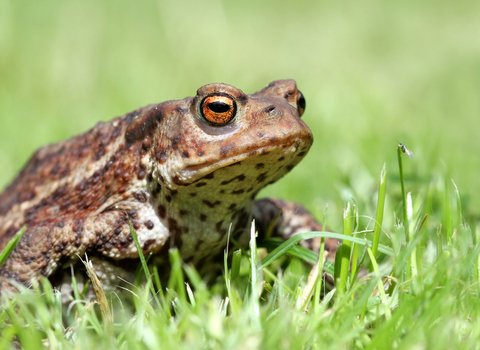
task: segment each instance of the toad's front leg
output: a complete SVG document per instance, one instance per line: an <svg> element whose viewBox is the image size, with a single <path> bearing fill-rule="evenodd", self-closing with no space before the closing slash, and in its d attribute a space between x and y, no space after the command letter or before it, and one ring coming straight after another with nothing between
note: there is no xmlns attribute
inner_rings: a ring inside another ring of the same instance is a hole
<svg viewBox="0 0 480 350"><path fill-rule="evenodd" d="M55 224L46 224L28 227L22 238L0 269L0 290L4 288L11 288L10 280L27 286L31 285L33 280L37 280L42 276L48 277L54 273L60 265L70 260L75 260L86 253L93 256L106 256L115 260L123 256L130 257L139 256L131 237L128 225L128 211L113 210L84 218L64 219L59 218Z"/></svg>

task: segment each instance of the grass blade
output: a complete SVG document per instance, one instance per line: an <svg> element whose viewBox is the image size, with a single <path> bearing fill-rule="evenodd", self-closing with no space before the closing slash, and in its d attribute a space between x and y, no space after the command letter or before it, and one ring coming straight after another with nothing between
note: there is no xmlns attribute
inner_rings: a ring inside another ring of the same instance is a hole
<svg viewBox="0 0 480 350"><path fill-rule="evenodd" d="M351 241L345 239L342 244L340 269L339 278L335 282L338 286L337 288L340 295L345 294L347 286L348 273L350 269L350 265ZM352 216L351 209L349 201L343 215L343 234L347 236L352 236Z"/></svg>
<svg viewBox="0 0 480 350"><path fill-rule="evenodd" d="M0 254L0 266L2 265L11 253L22 237L26 230L26 226L23 226L13 237L6 245L5 247Z"/></svg>
<svg viewBox="0 0 480 350"><path fill-rule="evenodd" d="M255 220L253 220L251 226L250 247L250 251L251 283L250 287L251 289L251 293L250 302L252 306L252 322L256 329L261 329L260 316L260 310L258 288L258 273L257 260L256 249L257 251L256 241Z"/></svg>
<svg viewBox="0 0 480 350"><path fill-rule="evenodd" d="M376 215L374 231L373 237L372 252L375 257L377 254L380 237L381 230L383 222L383 218L385 203L386 194L387 180L386 164L384 163L383 169L382 169L380 177L380 182L378 195ZM373 262L370 266L370 271L373 271Z"/></svg>
<svg viewBox="0 0 480 350"><path fill-rule="evenodd" d="M407 233L408 231L407 213L406 194L404 180L403 168L402 157L403 150L403 146L402 144L398 144L397 149L397 153L399 168L400 181L402 193L403 204L403 208L404 226Z"/></svg>
<svg viewBox="0 0 480 350"><path fill-rule="evenodd" d="M148 287L149 287L152 294L156 301L158 306L162 309L161 305L156 293L155 292L153 282L144 256L138 240L138 237L129 219L128 218L128 223L130 231L131 234L135 245L137 249L140 261L146 277Z"/></svg>
<svg viewBox="0 0 480 350"><path fill-rule="evenodd" d="M372 242L366 239L346 235L342 234L324 231L316 231L312 232L307 232L298 234L292 237L280 244L267 255L260 263L259 268L263 269L264 268L285 254L290 252L293 247L301 241L307 239L321 237L326 238L324 237L334 238L340 240L345 240L364 245L372 246ZM378 251L390 256L394 255L393 249L379 243ZM270 247L279 243L278 241L270 240L267 242L263 242L262 247ZM308 262L313 265L316 261L317 257L315 252L310 251L309 255L314 257Z"/></svg>

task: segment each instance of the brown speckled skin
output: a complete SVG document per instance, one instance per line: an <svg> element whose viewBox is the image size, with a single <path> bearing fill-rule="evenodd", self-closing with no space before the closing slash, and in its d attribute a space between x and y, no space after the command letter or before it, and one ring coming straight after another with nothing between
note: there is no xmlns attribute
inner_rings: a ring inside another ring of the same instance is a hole
<svg viewBox="0 0 480 350"><path fill-rule="evenodd" d="M0 196L0 250L23 225L28 226L25 234L11 255L0 269L3 287L11 280L27 285L40 275L49 276L62 264L85 254L114 262L138 257L128 229L128 217L137 232L144 252L154 252L159 264L169 247L178 246L183 259L203 268L220 255L225 247L228 227L232 224L233 236L242 244L247 244L250 221L254 214L260 230L268 226L268 222L279 210L283 213L275 226L275 234L288 237L296 233L321 227L302 207L285 202L272 200L254 201L255 194L264 186L277 180L294 167L305 155L313 141L311 131L300 118L297 103L299 93L293 80L275 81L256 94L246 95L240 90L226 84L210 84L200 88L196 96L147 106L106 123L100 123L84 134L39 149L18 176ZM213 94L223 94L234 100L237 108L233 121L221 126L210 125L202 116L200 110L203 99Z"/></svg>

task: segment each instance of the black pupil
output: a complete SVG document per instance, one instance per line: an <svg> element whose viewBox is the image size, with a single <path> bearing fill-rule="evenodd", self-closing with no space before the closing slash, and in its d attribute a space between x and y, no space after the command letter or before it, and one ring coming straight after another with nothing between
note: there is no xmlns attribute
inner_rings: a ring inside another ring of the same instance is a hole
<svg viewBox="0 0 480 350"><path fill-rule="evenodd" d="M216 113L224 113L230 110L230 105L220 101L216 101L208 104L208 108L212 111Z"/></svg>
<svg viewBox="0 0 480 350"><path fill-rule="evenodd" d="M304 98L303 94L300 94L300 96L298 100L297 104L300 109L305 110L306 104L305 98Z"/></svg>

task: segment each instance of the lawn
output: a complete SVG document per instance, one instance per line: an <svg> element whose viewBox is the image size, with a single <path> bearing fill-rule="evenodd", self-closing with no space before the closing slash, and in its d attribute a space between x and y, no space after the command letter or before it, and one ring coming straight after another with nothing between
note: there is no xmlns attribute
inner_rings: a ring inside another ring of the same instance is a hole
<svg viewBox="0 0 480 350"><path fill-rule="evenodd" d="M480 156L480 78L480 2L471 1L415 1L393 2L371 1L151 1L0 1L0 187L7 186L38 146L64 139L89 129L100 120L107 120L147 104L194 95L198 87L211 82L225 82L251 94L276 79L295 78L308 103L303 118L312 130L316 141L306 159L287 176L259 194L263 197L278 197L302 203L319 218L325 217L332 232L348 234L349 218L356 238L372 240L381 172L385 164L387 188L380 242L387 252L376 253L379 270L363 282L350 275L345 290L324 291L303 302L310 266L285 255L264 270L250 269L249 252L236 259L240 266L206 287L193 271L178 264L163 301L138 288L131 304L108 295L114 315L113 328L108 327L96 306L79 303L68 313L53 292L41 297L32 291L16 299L16 309L6 304L0 320L0 346L5 347L16 334L25 348L36 348L41 343L52 348L144 348L385 349L439 349L476 348L480 344L478 275L480 199ZM405 191L411 193L411 202L403 200L397 143L404 143L416 156L412 159L401 153ZM358 241L358 262L370 269L369 254ZM183 273L189 277L191 291L183 283ZM343 214L348 202L352 214ZM391 275L394 279L379 279L379 275ZM261 249L255 263L266 255Z"/></svg>

